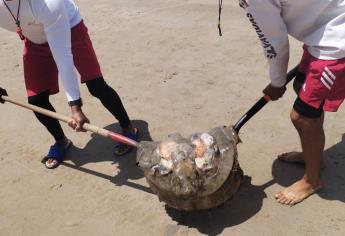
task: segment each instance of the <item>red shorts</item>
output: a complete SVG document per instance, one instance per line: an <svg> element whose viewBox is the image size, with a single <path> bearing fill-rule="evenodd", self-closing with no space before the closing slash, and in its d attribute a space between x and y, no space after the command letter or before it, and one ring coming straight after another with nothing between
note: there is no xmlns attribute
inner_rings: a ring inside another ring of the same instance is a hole
<svg viewBox="0 0 345 236"><path fill-rule="evenodd" d="M59 92L58 79L58 70L49 47L48 43L44 44L36 44L26 39L25 44L23 58L25 83L28 96L33 96L48 90L51 95ZM71 29L71 42L74 64L81 77L81 82L83 83L87 81L101 77L102 75L98 61L92 45L92 43L88 34L88 29L82 21Z"/></svg>
<svg viewBox="0 0 345 236"><path fill-rule="evenodd" d="M299 68L300 72L304 73L306 77L305 82L302 88L299 93L299 97L302 101L315 108L318 110L324 101L323 111L336 112L343 101L345 97L345 58L340 59L336 60L322 60L314 57L305 49Z"/></svg>

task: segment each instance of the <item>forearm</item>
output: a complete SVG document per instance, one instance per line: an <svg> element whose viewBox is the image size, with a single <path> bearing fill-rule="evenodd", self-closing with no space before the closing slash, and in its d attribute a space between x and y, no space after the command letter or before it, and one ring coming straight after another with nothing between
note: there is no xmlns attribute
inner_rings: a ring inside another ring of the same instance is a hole
<svg viewBox="0 0 345 236"><path fill-rule="evenodd" d="M288 49L289 45L287 42L286 48L278 49L278 57L273 60L268 59L269 66L269 70L271 85L275 87L281 87L285 85L286 83L286 74L288 67L289 55L289 51Z"/></svg>
<svg viewBox="0 0 345 236"><path fill-rule="evenodd" d="M65 65L61 66L63 68L59 68L59 78L64 89L67 97L68 102L75 101L81 98L80 93L78 77L75 70L74 65L69 63L69 65Z"/></svg>
<svg viewBox="0 0 345 236"><path fill-rule="evenodd" d="M281 8L277 2L273 0L261 1L253 0L249 0L246 9L248 19L256 32L262 45L264 53L268 61L271 83L275 87L282 87L286 82L286 75L289 58L289 41L286 26L281 16Z"/></svg>

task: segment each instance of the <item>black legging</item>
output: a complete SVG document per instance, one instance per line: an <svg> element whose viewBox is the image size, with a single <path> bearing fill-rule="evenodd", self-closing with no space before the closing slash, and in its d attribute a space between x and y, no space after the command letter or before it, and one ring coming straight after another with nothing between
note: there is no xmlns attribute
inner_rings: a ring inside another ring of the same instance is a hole
<svg viewBox="0 0 345 236"><path fill-rule="evenodd" d="M119 122L122 128L127 128L130 124L129 118L120 98L114 89L107 85L107 84L102 77L96 79L85 82L89 91L93 96L98 98L104 106ZM63 140L65 136L60 124L56 119L50 118L41 114L34 112L39 121L44 125L54 138L57 142ZM27 97L30 104L38 106L55 112L55 110L49 100L49 93L50 92L46 91L42 93L34 96Z"/></svg>
<svg viewBox="0 0 345 236"><path fill-rule="evenodd" d="M58 120L48 117L38 113L34 112L35 115L40 122L46 127L49 132L54 138L57 141L61 141L63 140L65 136L60 124L59 124ZM28 102L33 105L38 106L51 111L55 112L55 110L49 100L49 91L46 91L42 93L37 95L28 97Z"/></svg>
<svg viewBox="0 0 345 236"><path fill-rule="evenodd" d="M119 96L116 91L107 84L103 78L104 77L99 77L101 78L94 79L86 82L86 84L90 93L95 97L99 99L103 105L119 122L121 127L123 128L127 128L130 124L130 120L126 111Z"/></svg>

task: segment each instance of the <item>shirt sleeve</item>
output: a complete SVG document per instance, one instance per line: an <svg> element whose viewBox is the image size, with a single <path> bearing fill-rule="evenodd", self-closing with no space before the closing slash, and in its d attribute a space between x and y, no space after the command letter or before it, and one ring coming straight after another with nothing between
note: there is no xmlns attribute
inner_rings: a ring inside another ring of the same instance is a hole
<svg viewBox="0 0 345 236"><path fill-rule="evenodd" d="M71 48L71 29L67 12L65 8L64 1L58 0L51 0L37 1L35 0L36 6L36 16L41 23L43 24L48 43L59 72L59 77L65 91L68 101L78 100L80 97L79 83L74 64L72 51Z"/></svg>
<svg viewBox="0 0 345 236"><path fill-rule="evenodd" d="M289 42L287 29L282 17L280 2L273 0L248 0L248 3L246 7L247 17L255 30L262 44L264 53L268 60L269 66L271 85L275 87L282 87L286 82L286 76L289 59Z"/></svg>

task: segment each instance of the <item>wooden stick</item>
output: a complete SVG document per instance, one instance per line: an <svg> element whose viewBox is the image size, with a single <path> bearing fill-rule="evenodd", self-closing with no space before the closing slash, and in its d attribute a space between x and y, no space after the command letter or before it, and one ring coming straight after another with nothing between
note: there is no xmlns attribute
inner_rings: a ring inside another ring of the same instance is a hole
<svg viewBox="0 0 345 236"><path fill-rule="evenodd" d="M139 147L139 143L122 135L93 125L88 123L84 123L83 128L83 129L111 139L118 142L135 147ZM20 102L7 96L1 96L1 98L5 101L22 107L33 111L52 118L59 120L63 122L68 123L73 120L72 119L72 118L42 108L37 106Z"/></svg>

